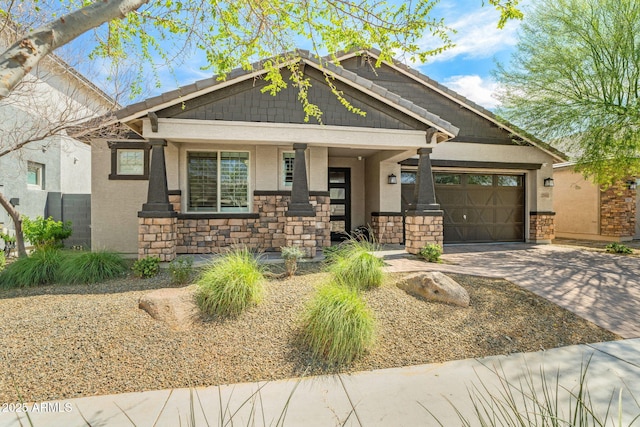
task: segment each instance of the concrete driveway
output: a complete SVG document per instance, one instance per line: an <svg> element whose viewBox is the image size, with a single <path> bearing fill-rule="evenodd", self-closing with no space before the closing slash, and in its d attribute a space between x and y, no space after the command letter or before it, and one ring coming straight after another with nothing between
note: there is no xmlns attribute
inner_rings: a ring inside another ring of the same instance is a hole
<svg viewBox="0 0 640 427"><path fill-rule="evenodd" d="M394 254L385 257L388 271L403 271L432 270L500 278L504 278L539 295L624 338L640 338L640 258L595 252L578 248L554 245L503 244L445 245L443 264L432 264Z"/></svg>

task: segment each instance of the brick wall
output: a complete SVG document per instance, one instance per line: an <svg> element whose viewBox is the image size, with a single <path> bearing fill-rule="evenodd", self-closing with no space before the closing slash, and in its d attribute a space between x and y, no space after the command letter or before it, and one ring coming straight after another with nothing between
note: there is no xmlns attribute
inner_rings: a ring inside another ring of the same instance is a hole
<svg viewBox="0 0 640 427"><path fill-rule="evenodd" d="M292 243L292 239L287 239L286 229L287 219L285 215L290 195L278 193L268 194L262 192L254 196L253 205L254 216L247 218L209 218L205 219L185 218L179 218L177 226L177 254L196 254L219 253L222 248L238 244L266 251L279 251L281 246L285 246ZM316 248L330 246L330 237L329 196L311 195L311 203L316 209L316 216L308 220L307 229L311 226L315 227L314 240ZM300 245L309 248L311 243ZM311 240L306 238L302 240Z"/></svg>
<svg viewBox="0 0 640 427"><path fill-rule="evenodd" d="M600 201L600 207L601 211L600 218L600 234L604 236L619 237L633 237L635 233L636 215L636 190L630 190L625 182L620 182L601 192Z"/></svg>
<svg viewBox="0 0 640 427"><path fill-rule="evenodd" d="M555 237L555 213L551 212L530 212L530 227L529 240L532 242L543 242L550 243Z"/></svg>
<svg viewBox="0 0 640 427"><path fill-rule="evenodd" d="M404 226L403 215L390 213L389 214L381 213L374 213L371 218L371 228L378 244L402 244L404 236Z"/></svg>
<svg viewBox="0 0 640 427"><path fill-rule="evenodd" d="M442 247L443 243L443 215L407 215L405 219L405 250L410 253L414 254L418 254L421 248L430 243L437 244Z"/></svg>

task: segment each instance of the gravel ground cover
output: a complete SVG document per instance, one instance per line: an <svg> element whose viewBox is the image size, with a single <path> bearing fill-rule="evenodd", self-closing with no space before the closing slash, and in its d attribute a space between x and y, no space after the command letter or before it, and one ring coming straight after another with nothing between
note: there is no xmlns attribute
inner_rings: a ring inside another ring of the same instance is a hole
<svg viewBox="0 0 640 427"><path fill-rule="evenodd" d="M276 379L336 372L336 368L315 363L297 341L298 319L303 306L327 275L310 268L290 279L268 281L264 302L234 320L204 319L187 331L175 331L153 319L137 306L139 298L150 290L171 286L167 272L146 280L128 277L99 284L79 286L55 286L0 291L0 401L5 402L31 402L156 389L201 386ZM365 292L365 298L378 320L377 343L373 351L342 371L358 371L545 349L574 344L616 340L617 336L506 281L451 274L468 290L471 300L469 309L424 301L408 295L395 286L392 275L381 288Z"/></svg>

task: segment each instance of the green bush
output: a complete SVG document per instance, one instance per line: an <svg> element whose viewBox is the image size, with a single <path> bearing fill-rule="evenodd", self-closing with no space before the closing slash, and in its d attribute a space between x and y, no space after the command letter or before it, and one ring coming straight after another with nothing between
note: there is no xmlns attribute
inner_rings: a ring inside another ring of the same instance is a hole
<svg viewBox="0 0 640 427"><path fill-rule="evenodd" d="M24 237L33 245L38 249L46 247L50 247L59 248L63 246L62 241L67 238L72 234L72 226L70 221L63 222L61 221L55 221L51 216L45 219L41 216L37 216L35 220L32 220L27 217L23 217L23 222L22 226Z"/></svg>
<svg viewBox="0 0 640 427"><path fill-rule="evenodd" d="M355 290L331 283L320 288L315 296L306 306L302 319L302 342L310 348L315 358L334 364L348 364L369 350L374 343L375 327L375 321L371 312Z"/></svg>
<svg viewBox="0 0 640 427"><path fill-rule="evenodd" d="M442 254L442 249L439 244L428 244L421 248L419 255L429 262L436 262L434 263L440 262L440 258Z"/></svg>
<svg viewBox="0 0 640 427"><path fill-rule="evenodd" d="M633 253L633 250L625 245L616 242L612 242L605 247L605 251L611 253L625 254L629 254Z"/></svg>
<svg viewBox="0 0 640 427"><path fill-rule="evenodd" d="M0 286L6 288L23 287L27 287L50 284L55 282L63 256L62 252L58 249L46 247L34 252L29 256L21 257L7 266L5 270L0 273Z"/></svg>
<svg viewBox="0 0 640 427"><path fill-rule="evenodd" d="M229 316L237 316L250 306L259 302L264 294L264 278L262 269L257 260L247 248L234 250L223 255L218 259L213 261L211 265L207 267L198 281L197 302L202 312L208 315Z"/></svg>
<svg viewBox="0 0 640 427"><path fill-rule="evenodd" d="M158 274L159 268L160 258L153 256L148 256L134 262L132 269L135 275L142 278L149 278L153 277Z"/></svg>
<svg viewBox="0 0 640 427"><path fill-rule="evenodd" d="M175 284L186 284L191 277L193 270L193 257L180 257L182 258L177 258L170 262L168 268L171 275L172 281Z"/></svg>
<svg viewBox="0 0 640 427"><path fill-rule="evenodd" d="M106 251L100 251L96 252L67 252L63 258L60 267L57 281L61 283L97 283L109 279L123 275L126 271L127 267L123 258L117 253Z"/></svg>
<svg viewBox="0 0 640 427"><path fill-rule="evenodd" d="M3 251L0 251L0 272L3 271L6 265L6 259Z"/></svg>
<svg viewBox="0 0 640 427"><path fill-rule="evenodd" d="M382 259L377 257L372 253L376 248L372 243L365 241L360 241L350 240L340 252L334 256L333 262L329 265L329 270L333 275L337 282L358 289L367 289L380 286L383 282L384 276L382 269L384 263Z"/></svg>

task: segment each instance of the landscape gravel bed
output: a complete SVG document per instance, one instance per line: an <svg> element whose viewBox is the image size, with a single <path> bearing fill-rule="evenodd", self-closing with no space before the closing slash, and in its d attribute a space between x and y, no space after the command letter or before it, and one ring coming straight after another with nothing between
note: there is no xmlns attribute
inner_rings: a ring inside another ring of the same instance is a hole
<svg viewBox="0 0 640 427"><path fill-rule="evenodd" d="M337 368L316 363L297 341L299 313L317 286L327 280L326 273L309 272L287 279L268 281L265 301L235 319L202 319L187 331L176 331L153 319L137 306L139 298L150 290L172 286L166 271L147 280L125 277L100 284L77 286L56 285L37 288L0 291L0 402L30 402L157 389L203 386L285 378L335 372ZM378 321L377 342L373 351L342 371L359 371L545 349L574 344L616 340L617 336L506 281L458 275L451 275L469 291L471 307L463 308L428 302L411 296L396 287L392 275L381 288L365 292L364 296Z"/></svg>

